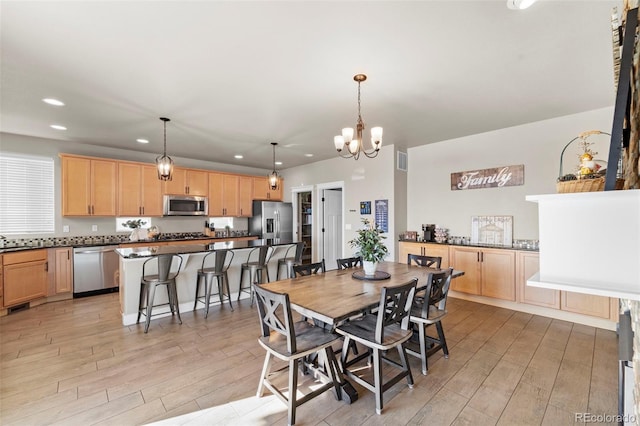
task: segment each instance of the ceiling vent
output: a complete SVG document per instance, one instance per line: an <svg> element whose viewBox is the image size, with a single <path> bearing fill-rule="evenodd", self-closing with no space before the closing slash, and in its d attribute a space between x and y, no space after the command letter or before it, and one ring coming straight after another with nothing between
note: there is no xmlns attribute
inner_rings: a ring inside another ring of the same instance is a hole
<svg viewBox="0 0 640 426"><path fill-rule="evenodd" d="M406 172L408 169L408 160L407 153L403 152L397 151L397 169Z"/></svg>

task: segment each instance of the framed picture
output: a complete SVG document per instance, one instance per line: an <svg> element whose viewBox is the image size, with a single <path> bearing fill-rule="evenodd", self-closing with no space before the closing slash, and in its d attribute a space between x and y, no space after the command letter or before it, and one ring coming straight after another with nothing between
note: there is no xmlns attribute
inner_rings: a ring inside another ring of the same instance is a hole
<svg viewBox="0 0 640 426"><path fill-rule="evenodd" d="M366 215L371 214L371 201L361 201L360 204L360 214L363 215L368 214Z"/></svg>
<svg viewBox="0 0 640 426"><path fill-rule="evenodd" d="M500 246L511 247L513 240L512 234L513 230L513 216L473 216L471 226L471 244L491 245Z"/></svg>

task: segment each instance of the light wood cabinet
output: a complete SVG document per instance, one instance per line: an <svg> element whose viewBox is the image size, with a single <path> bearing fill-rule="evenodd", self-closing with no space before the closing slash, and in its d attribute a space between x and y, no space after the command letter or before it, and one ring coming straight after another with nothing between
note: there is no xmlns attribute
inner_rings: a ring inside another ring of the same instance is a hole
<svg viewBox="0 0 640 426"><path fill-rule="evenodd" d="M157 170L155 166L136 163L118 162L118 216L162 216L163 212L162 205L162 183L157 176Z"/></svg>
<svg viewBox="0 0 640 426"><path fill-rule="evenodd" d="M54 249L55 257L55 261L54 284L55 294L67 293L71 293L73 289L73 263L72 248L60 248Z"/></svg>
<svg viewBox="0 0 640 426"><path fill-rule="evenodd" d="M239 176L239 211L237 216L242 217L252 217L253 186L252 177L248 176Z"/></svg>
<svg viewBox="0 0 640 426"><path fill-rule="evenodd" d="M224 217L252 217L253 183L251 176L236 175L219 173L209 173L209 216Z"/></svg>
<svg viewBox="0 0 640 426"><path fill-rule="evenodd" d="M274 190L270 187L269 181L269 177L253 177L253 199L258 200L281 201L283 197L282 183L282 179L278 179L278 188Z"/></svg>
<svg viewBox="0 0 640 426"><path fill-rule="evenodd" d="M515 252L511 250L451 246L450 251L450 265L456 269L464 271L464 275L452 281L451 288L456 291L513 301L515 301Z"/></svg>
<svg viewBox="0 0 640 426"><path fill-rule="evenodd" d="M566 311L608 319L617 314L615 311L612 316L611 304L612 306L611 299L607 297L562 291L561 294L561 309Z"/></svg>
<svg viewBox="0 0 640 426"><path fill-rule="evenodd" d="M116 216L117 161L107 160L61 155L62 167L62 216Z"/></svg>
<svg viewBox="0 0 640 426"><path fill-rule="evenodd" d="M6 253L3 257L3 271L4 279L3 292L4 306L9 307L34 300L43 297L47 295L48 274L47 249L41 249L39 250L26 250L14 253Z"/></svg>
<svg viewBox="0 0 640 426"><path fill-rule="evenodd" d="M174 167L174 172L171 181L164 181L164 194L203 196L208 196L208 176L208 172L203 170L189 169L177 167Z"/></svg>
<svg viewBox="0 0 640 426"><path fill-rule="evenodd" d="M4 281L3 276L3 256L4 255L0 254L0 307L1 309L4 305L4 296L3 285Z"/></svg>
<svg viewBox="0 0 640 426"><path fill-rule="evenodd" d="M527 286L527 280L539 270L539 253L533 252L517 251L516 265L517 287L517 298L518 302L523 303L551 308L560 309L560 291Z"/></svg>
<svg viewBox="0 0 640 426"><path fill-rule="evenodd" d="M429 256L441 257L441 268L449 268L449 246L445 244L413 242L409 242L403 241L399 243L399 254L398 263L406 263L407 261L408 254L424 255Z"/></svg>

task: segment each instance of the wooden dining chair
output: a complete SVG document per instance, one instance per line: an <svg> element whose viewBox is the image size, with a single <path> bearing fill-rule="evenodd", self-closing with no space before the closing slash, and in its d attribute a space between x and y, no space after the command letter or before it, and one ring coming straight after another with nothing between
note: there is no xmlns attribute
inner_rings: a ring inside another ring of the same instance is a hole
<svg viewBox="0 0 640 426"><path fill-rule="evenodd" d="M306 264L294 265L293 268L294 273L294 277L306 276L314 274L323 273L326 271L324 259L320 262Z"/></svg>
<svg viewBox="0 0 640 426"><path fill-rule="evenodd" d="M344 258L340 259L340 258L336 260L338 269L339 270L358 267L362 267L362 257L351 257L347 258Z"/></svg>
<svg viewBox="0 0 640 426"><path fill-rule="evenodd" d="M395 287L383 287L377 313L365 315L359 319L348 321L336 328L336 332L344 337L341 361L345 374L358 383L375 394L376 404L376 413L381 415L383 407L383 393L406 376L408 385L411 389L414 383L405 349L403 343L410 339L412 332L409 327L410 312L416 288L417 277L406 283ZM350 360L348 348L353 339L370 350ZM373 357L373 382L365 379L367 372L370 376L371 366L355 365L369 356ZM398 350L400 363L386 357L384 352L394 348ZM390 377L388 372L383 374L383 361L399 370L395 375ZM388 380L383 383L385 376Z"/></svg>
<svg viewBox="0 0 640 426"><path fill-rule="evenodd" d="M337 375L337 362L331 345L339 341L339 337L331 332L315 326L305 321L293 322L289 296L285 293L278 293L270 291L258 285L254 285L254 290L257 300L261 331L261 336L258 340L259 344L267 351L257 391L257 397L262 397L265 387L286 404L288 408L288 425L294 425L296 420L296 408L305 402L332 388L335 389L337 400L341 399L341 390ZM328 373L330 381L320 384L312 392L298 398L298 373L300 364L306 358L317 353L318 364L324 366L324 371ZM271 372L272 356L288 362L288 389L288 396L285 396L282 390L278 389L272 380L282 369Z"/></svg>
<svg viewBox="0 0 640 426"><path fill-rule="evenodd" d="M408 254L407 259L407 264L409 265L414 264L418 266L431 268L440 269L441 265L442 257L411 254Z"/></svg>
<svg viewBox="0 0 640 426"><path fill-rule="evenodd" d="M448 359L449 353L441 321L447 315L446 304L448 293L450 286L453 268L444 271L429 273L427 279L427 286L422 298L416 297L412 306L410 319L413 329L417 332L419 339L419 347L417 351L413 349L408 343L406 349L409 354L419 357L421 360L422 375L427 375L428 367L428 357L440 350L443 350L444 357ZM438 338L432 337L426 334L427 328L433 325L436 326Z"/></svg>

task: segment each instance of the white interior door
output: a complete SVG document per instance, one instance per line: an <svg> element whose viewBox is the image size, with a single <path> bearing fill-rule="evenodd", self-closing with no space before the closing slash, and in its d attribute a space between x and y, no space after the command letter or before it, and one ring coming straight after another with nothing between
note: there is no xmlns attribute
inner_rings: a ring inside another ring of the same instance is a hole
<svg viewBox="0 0 640 426"><path fill-rule="evenodd" d="M325 265L327 270L337 269L336 259L342 256L342 189L323 189L323 222L322 226L323 242L323 255L322 257L325 261Z"/></svg>

